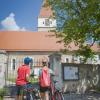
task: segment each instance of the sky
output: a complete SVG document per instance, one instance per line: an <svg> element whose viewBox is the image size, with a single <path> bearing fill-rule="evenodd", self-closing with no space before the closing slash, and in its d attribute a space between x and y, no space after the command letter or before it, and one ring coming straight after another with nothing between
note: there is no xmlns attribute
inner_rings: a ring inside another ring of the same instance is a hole
<svg viewBox="0 0 100 100"><path fill-rule="evenodd" d="M37 27L38 17L40 10L40 9L42 5L43 0L0 0L0 30L4 30L17 31L37 31Z"/></svg>

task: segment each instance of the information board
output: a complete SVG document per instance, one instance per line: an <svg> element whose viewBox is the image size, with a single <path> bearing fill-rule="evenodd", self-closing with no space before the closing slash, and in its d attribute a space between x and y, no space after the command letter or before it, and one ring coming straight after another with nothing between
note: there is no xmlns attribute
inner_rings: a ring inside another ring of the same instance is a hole
<svg viewBox="0 0 100 100"><path fill-rule="evenodd" d="M64 66L63 72L63 76L64 80L78 80L79 78L79 72L78 67L68 66Z"/></svg>

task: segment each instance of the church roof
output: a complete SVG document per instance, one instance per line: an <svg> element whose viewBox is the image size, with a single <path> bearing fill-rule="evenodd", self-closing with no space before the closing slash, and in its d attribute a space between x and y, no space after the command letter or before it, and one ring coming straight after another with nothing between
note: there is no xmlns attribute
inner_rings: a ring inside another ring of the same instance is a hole
<svg viewBox="0 0 100 100"><path fill-rule="evenodd" d="M24 31L26 32L18 31L0 31L0 50L13 51L61 51L59 50L64 49L63 43L57 43L57 42L59 39L54 36L51 36L55 34L51 32L45 32L47 31L43 32L44 31L40 32L32 32ZM69 49L69 51L77 50L78 49L73 43L69 46L71 47L66 49ZM94 45L92 49L98 52L100 49L96 47L98 46Z"/></svg>
<svg viewBox="0 0 100 100"><path fill-rule="evenodd" d="M0 48L1 50L14 51L59 51L62 47L63 49L63 46L55 42L58 40L54 37L49 36L53 33L43 32L29 32L25 31L27 32L17 31L0 31Z"/></svg>
<svg viewBox="0 0 100 100"><path fill-rule="evenodd" d="M42 7L40 11L39 17L43 17L46 18L47 17L48 18L52 16L53 14L53 12L50 6L46 7Z"/></svg>
<svg viewBox="0 0 100 100"><path fill-rule="evenodd" d="M40 11L39 17L49 18L49 17L53 16L53 10L52 10L50 5L49 5L47 0L43 0L43 3L41 8Z"/></svg>

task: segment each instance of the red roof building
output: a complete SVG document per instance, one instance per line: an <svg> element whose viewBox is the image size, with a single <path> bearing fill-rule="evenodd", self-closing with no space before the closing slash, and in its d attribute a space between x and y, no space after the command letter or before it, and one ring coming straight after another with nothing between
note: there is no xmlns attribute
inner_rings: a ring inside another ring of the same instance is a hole
<svg viewBox="0 0 100 100"><path fill-rule="evenodd" d="M51 36L55 34L51 32L47 32L50 30L55 28L56 26L56 19L53 19L49 17L52 16L53 13L50 7L48 7L42 6L40 12L38 19L38 30L37 32L21 31L0 31L0 50L6 50L6 51L11 53L12 52L30 52L30 51L32 52L46 52L46 55L49 55L50 51L51 53L56 52L58 52L63 49L64 49L64 47L63 43L57 43L57 42L59 39L54 36ZM70 48L66 48L69 50L68 54L73 52L74 51L75 51L79 48L77 47L72 43L70 46ZM96 45L95 44L92 48L95 52L100 53L100 48ZM65 58L69 58L68 57L65 56ZM44 5L46 2L46 0L45 0ZM42 57L45 54L43 53ZM71 54L70 54L71 56L73 55ZM70 58L71 60L72 58L72 57Z"/></svg>

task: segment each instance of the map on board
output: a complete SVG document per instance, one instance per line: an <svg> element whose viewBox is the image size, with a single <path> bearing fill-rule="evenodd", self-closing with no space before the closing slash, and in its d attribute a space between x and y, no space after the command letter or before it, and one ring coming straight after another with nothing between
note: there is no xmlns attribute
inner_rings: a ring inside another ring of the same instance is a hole
<svg viewBox="0 0 100 100"><path fill-rule="evenodd" d="M64 80L75 80L79 79L79 74L78 76L79 71L78 73L78 67L68 66L64 66Z"/></svg>

